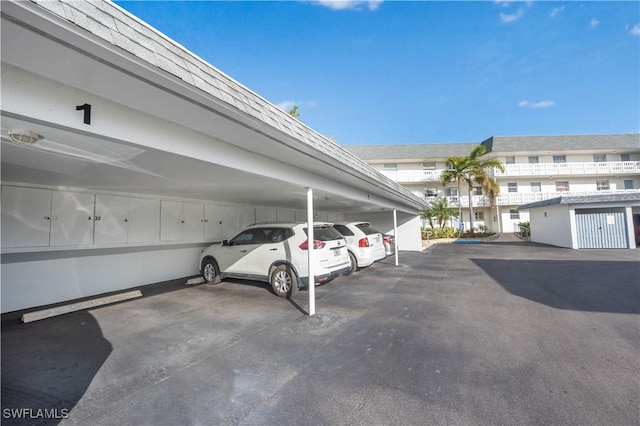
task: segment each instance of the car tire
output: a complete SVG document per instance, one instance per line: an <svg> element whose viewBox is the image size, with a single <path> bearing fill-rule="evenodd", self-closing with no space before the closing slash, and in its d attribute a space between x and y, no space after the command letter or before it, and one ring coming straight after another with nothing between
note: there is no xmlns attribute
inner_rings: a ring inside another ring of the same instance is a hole
<svg viewBox="0 0 640 426"><path fill-rule="evenodd" d="M213 284L221 283L221 279L217 264L214 259L208 258L203 261L202 268L202 275L206 283Z"/></svg>
<svg viewBox="0 0 640 426"><path fill-rule="evenodd" d="M298 288L298 280L296 275L290 266L284 265L279 265L272 270L270 277L270 282L272 289L277 296L285 298L289 298L297 292Z"/></svg>
<svg viewBox="0 0 640 426"><path fill-rule="evenodd" d="M348 252L350 261L351 262L351 266L349 270L345 275L350 275L355 272L356 272L358 268L357 264L357 260L354 254L350 252Z"/></svg>

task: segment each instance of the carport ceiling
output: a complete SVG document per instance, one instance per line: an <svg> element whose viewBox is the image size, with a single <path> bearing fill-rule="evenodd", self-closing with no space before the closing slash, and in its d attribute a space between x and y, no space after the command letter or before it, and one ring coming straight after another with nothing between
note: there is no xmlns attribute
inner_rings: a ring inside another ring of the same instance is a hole
<svg viewBox="0 0 640 426"><path fill-rule="evenodd" d="M97 138L2 115L1 175L3 182L18 182L37 185L43 184L68 189L80 188L98 191L153 195L215 201L302 209L306 209L306 188L292 183L256 175L252 173L123 142ZM315 209L332 212L380 211L380 206L350 199L332 193L314 190ZM9 129L24 127L46 137L31 146L14 144L6 135Z"/></svg>

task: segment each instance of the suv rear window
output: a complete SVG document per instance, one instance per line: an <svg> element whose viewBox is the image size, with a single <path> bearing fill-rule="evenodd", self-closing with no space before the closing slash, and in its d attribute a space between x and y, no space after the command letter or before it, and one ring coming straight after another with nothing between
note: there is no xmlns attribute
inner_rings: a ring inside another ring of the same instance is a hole
<svg viewBox="0 0 640 426"><path fill-rule="evenodd" d="M334 227L338 232L344 236L354 236L354 233L345 225L335 224Z"/></svg>
<svg viewBox="0 0 640 426"><path fill-rule="evenodd" d="M367 235L375 234L378 233L382 233L381 232L366 223L364 223L355 225Z"/></svg>
<svg viewBox="0 0 640 426"><path fill-rule="evenodd" d="M342 239L344 237L332 226L314 226L314 239L320 241L330 241L338 239ZM304 228L304 232L308 237L308 231L307 233L308 228Z"/></svg>

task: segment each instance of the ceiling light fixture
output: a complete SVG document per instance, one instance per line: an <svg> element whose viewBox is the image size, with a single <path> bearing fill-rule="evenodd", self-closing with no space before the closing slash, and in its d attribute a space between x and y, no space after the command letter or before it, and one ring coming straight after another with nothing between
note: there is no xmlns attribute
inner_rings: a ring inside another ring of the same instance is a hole
<svg viewBox="0 0 640 426"><path fill-rule="evenodd" d="M23 129L12 129L7 132L12 141L18 144L26 145L30 145L35 143L44 137L32 131Z"/></svg>

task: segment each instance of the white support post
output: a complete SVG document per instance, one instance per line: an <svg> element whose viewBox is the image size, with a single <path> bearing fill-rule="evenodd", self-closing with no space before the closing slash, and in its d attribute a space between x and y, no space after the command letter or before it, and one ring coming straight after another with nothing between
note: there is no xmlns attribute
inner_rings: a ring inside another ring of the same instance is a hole
<svg viewBox="0 0 640 426"><path fill-rule="evenodd" d="M309 315L311 316L315 314L315 283L314 266L315 262L314 243L314 230L313 226L314 222L313 197L313 190L309 187L307 190L307 225L308 233L307 231L308 241L308 282L309 304Z"/></svg>
<svg viewBox="0 0 640 426"><path fill-rule="evenodd" d="M394 250L395 262L395 266L399 266L398 239L397 218L397 211L395 208L393 211L394 238L395 244Z"/></svg>

